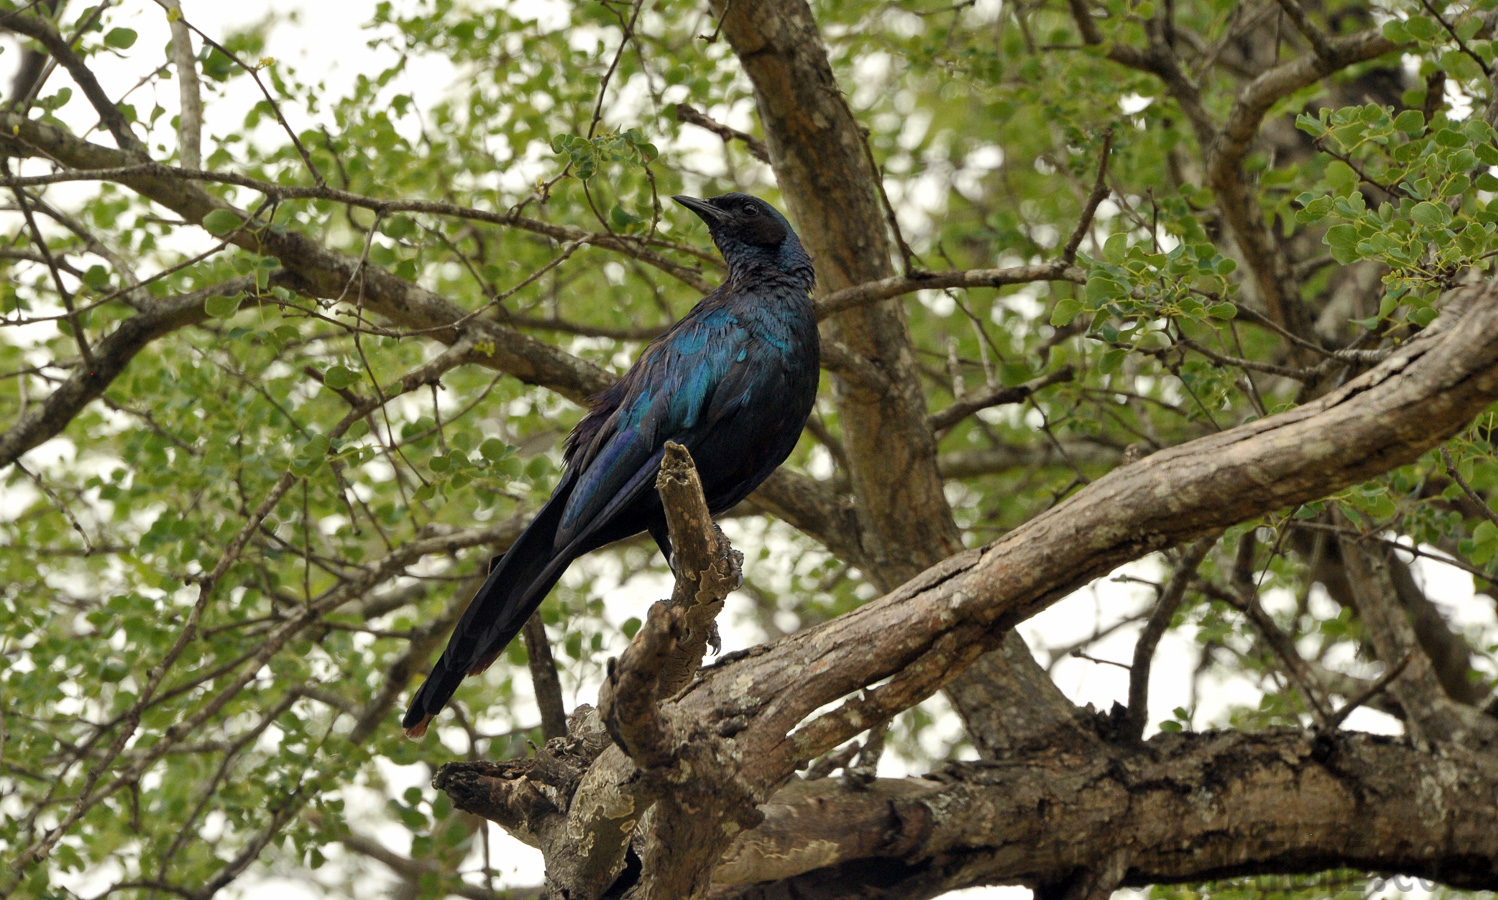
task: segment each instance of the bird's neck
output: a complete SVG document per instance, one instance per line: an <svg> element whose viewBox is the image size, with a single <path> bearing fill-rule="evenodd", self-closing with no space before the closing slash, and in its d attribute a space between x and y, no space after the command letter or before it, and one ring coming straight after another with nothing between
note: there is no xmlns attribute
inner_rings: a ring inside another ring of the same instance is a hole
<svg viewBox="0 0 1498 900"><path fill-rule="evenodd" d="M728 284L733 288L741 288L772 283L794 288L799 294L808 295L814 286L815 274L810 258L800 246L784 246L777 252L762 252L725 254L729 270Z"/></svg>

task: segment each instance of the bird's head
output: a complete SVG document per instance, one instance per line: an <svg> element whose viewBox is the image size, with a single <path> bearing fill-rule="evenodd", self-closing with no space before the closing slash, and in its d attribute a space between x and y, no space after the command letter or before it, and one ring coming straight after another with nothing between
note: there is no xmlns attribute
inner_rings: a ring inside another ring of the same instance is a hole
<svg viewBox="0 0 1498 900"><path fill-rule="evenodd" d="M696 213L708 226L710 234L730 268L730 280L756 270L773 269L805 281L809 291L814 277L810 258L787 219L768 202L744 193L730 193L707 199L700 199L682 195L673 196L675 201Z"/></svg>

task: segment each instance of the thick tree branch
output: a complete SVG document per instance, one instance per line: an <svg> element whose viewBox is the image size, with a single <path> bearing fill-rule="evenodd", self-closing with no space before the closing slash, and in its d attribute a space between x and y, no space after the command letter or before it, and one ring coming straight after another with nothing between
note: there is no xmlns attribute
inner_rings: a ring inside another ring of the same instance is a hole
<svg viewBox="0 0 1498 900"><path fill-rule="evenodd" d="M1483 301L1458 325L1435 337L1409 343L1382 365L1330 394L1296 409L1159 452L1105 476L988 548L955 556L887 596L828 623L785 638L755 654L709 670L678 702L708 719L760 711L742 742L756 769L789 772L795 763L827 751L857 733L860 723L895 711L892 703L928 692L951 678L1004 629L1124 561L1268 511L1321 496L1413 459L1464 425L1498 395L1498 290L1490 286ZM783 736L811 711L885 677L891 680L825 718L804 726L794 741Z"/></svg>
<svg viewBox="0 0 1498 900"><path fill-rule="evenodd" d="M140 190L136 185L144 179L164 179L178 182L177 187L198 193L200 201L228 209L226 204L199 191L197 183L220 184L247 188L275 201L318 199L387 214L403 212L428 214L509 227L546 237L561 243L595 246L623 254L652 266L705 293L713 288L697 269L681 265L649 249L647 244L662 244L693 255L714 266L722 266L718 259L691 247L568 226L526 217L515 211L495 212L437 200L374 197L323 185L306 186L269 182L230 172L205 171L153 162L130 163L125 156L109 157L110 149L87 144L97 156L95 162L73 164L74 153L55 157L70 168L55 173L11 178L4 182L10 186L25 187L82 181L112 181ZM45 145L37 145L35 149L48 150Z"/></svg>
<svg viewBox="0 0 1498 900"><path fill-rule="evenodd" d="M1310 873L1334 866L1420 876L1479 891L1498 887L1498 832L1489 826L1498 811L1498 757L1461 752L1446 761L1379 736L1275 731L1157 735L1135 752L1100 747L1087 755L1038 753L997 765L951 763L932 779L879 779L865 788L851 789L836 780L794 781L764 805L765 823L737 839L714 873L713 900L775 900L845 896L859 888L857 896L909 900L981 884L1056 884L1118 850L1129 854L1124 886L1206 881L1243 875Z"/></svg>
<svg viewBox="0 0 1498 900"><path fill-rule="evenodd" d="M399 278L356 257L337 252L295 231L275 229L248 222L248 214L203 191L188 177L202 174L156 166L136 167L136 171L157 173L121 175L118 182L196 224L214 209L228 209L248 223L228 237L231 242L254 253L276 257L286 269L297 276L296 291L306 295L331 299L360 298L365 308L403 327L425 333L449 345L469 334L491 352L479 354L475 360L509 373L525 382L543 384L572 399L581 400L607 386L611 379L602 370L561 350L488 319L478 317L441 296ZM119 151L85 142L63 130L9 113L0 113L0 153L16 156L45 156L79 169L128 167L134 162Z"/></svg>
<svg viewBox="0 0 1498 900"><path fill-rule="evenodd" d="M651 813L658 828L691 828L692 817L678 806L719 803L727 816L753 807L741 790L733 789L735 768L725 764L728 746L720 734L700 732L698 724L670 712L660 703L691 679L715 635L713 620L727 594L739 586L742 555L733 550L712 521L697 472L685 447L669 442L657 480L670 531L676 586L670 601L651 605L646 621L622 656L611 663L596 715L585 707L574 714L570 737L548 742L547 749L532 760L503 764L452 764L441 769L434 784L449 793L460 808L491 817L547 853L549 880L571 898L597 897L616 880L624 866L624 855L640 818L658 802L669 808ZM676 856L655 866L654 888L662 897L687 896L672 889L701 879L705 863L680 849L690 844L646 844L641 853L659 855L662 845ZM614 739L606 746L593 737L600 726ZM657 829L651 838L665 840Z"/></svg>

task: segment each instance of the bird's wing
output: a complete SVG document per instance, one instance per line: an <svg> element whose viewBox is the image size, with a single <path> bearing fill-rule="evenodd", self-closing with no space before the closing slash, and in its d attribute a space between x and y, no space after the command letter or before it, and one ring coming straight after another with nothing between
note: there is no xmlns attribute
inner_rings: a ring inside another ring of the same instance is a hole
<svg viewBox="0 0 1498 900"><path fill-rule="evenodd" d="M564 511L556 536L557 549L584 540L651 489L666 441L678 441L691 450L698 436L712 423L710 411L717 386L739 362L747 336L730 310L699 306L647 349L621 381L617 407L598 427L587 447L578 449L578 481Z"/></svg>

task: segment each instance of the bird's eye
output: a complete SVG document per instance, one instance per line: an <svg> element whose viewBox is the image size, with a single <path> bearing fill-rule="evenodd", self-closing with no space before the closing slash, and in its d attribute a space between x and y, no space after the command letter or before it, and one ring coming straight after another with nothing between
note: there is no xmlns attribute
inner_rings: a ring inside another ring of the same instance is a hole
<svg viewBox="0 0 1498 900"><path fill-rule="evenodd" d="M759 208L754 203L745 203L741 208L741 212L742 216L751 217L759 215Z"/></svg>

